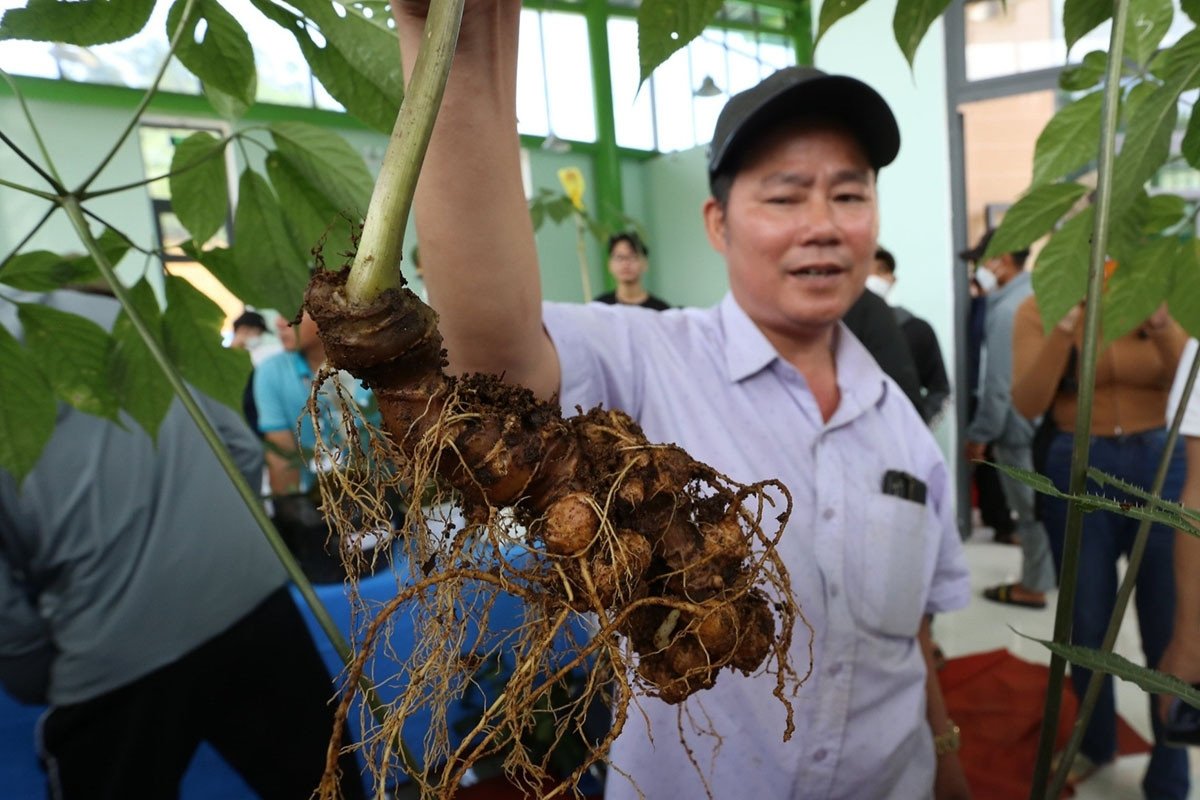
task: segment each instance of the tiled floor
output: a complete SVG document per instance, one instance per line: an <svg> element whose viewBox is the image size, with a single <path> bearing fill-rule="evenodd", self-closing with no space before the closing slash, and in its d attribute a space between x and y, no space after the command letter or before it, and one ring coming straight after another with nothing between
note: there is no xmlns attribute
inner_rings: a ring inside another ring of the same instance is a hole
<svg viewBox="0 0 1200 800"><path fill-rule="evenodd" d="M1014 631L1044 639L1052 639L1056 593L1051 593L1046 610L1034 610L1002 605L983 599L980 595L983 587L1015 580L1020 573L1020 547L995 544L991 539L990 530L984 529L975 533L966 543L966 554L972 579L973 596L968 609L938 617L934 630L936 639L949 658L1004 647L1022 659L1049 664L1049 652L1041 645L1021 637ZM1100 770L1091 778L1078 786L1077 800L1141 800L1140 782L1148 756L1128 756ZM1117 710L1139 733L1150 739L1149 707L1144 693L1134 685L1117 680ZM1116 652L1141 664L1142 659L1136 621L1131 610L1116 643ZM1192 800L1200 800L1200 748L1191 748Z"/></svg>

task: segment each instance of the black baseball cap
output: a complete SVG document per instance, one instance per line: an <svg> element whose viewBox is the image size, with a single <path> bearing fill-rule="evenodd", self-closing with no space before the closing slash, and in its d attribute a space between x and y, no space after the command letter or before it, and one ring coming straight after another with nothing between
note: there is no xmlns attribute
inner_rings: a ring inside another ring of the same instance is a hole
<svg viewBox="0 0 1200 800"><path fill-rule="evenodd" d="M708 167L710 181L730 164L730 159L740 155L744 143L782 121L806 115L826 116L844 123L859 139L873 168L877 170L893 161L900 148L900 134L895 118L883 97L866 83L847 76L830 75L809 65L782 68L755 86L733 96L719 115L710 147Z"/></svg>

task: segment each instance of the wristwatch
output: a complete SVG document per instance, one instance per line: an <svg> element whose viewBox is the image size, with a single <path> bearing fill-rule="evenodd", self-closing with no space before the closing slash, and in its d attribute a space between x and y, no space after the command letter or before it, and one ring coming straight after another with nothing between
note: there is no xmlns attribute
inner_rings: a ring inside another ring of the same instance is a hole
<svg viewBox="0 0 1200 800"><path fill-rule="evenodd" d="M961 746L961 731L958 725L950 721L950 729L933 737L936 755L939 756L958 752Z"/></svg>

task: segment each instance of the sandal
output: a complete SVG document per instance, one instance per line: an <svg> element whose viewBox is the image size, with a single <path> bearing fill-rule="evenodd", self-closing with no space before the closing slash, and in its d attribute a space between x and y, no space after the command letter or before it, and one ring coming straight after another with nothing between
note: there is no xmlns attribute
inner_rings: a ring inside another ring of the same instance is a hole
<svg viewBox="0 0 1200 800"><path fill-rule="evenodd" d="M984 589L983 596L994 602L1005 604L1037 609L1046 608L1046 603L1044 599L1040 601L1035 600L1019 599L1014 596L1013 589L1021 584L1014 583L1012 584L1004 584Z"/></svg>

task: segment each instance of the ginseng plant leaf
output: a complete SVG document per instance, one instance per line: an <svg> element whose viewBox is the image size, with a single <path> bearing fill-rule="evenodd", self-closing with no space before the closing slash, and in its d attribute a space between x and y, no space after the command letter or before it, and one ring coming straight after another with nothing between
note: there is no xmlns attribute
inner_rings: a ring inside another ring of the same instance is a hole
<svg viewBox="0 0 1200 800"><path fill-rule="evenodd" d="M1113 9L1113 3L1106 0L1065 0L1062 20L1068 53L1078 40L1104 22L1112 17Z"/></svg>
<svg viewBox="0 0 1200 800"><path fill-rule="evenodd" d="M645 81L657 67L700 34L723 6L723 0L643 0L638 10L638 45L641 81Z"/></svg>
<svg viewBox="0 0 1200 800"><path fill-rule="evenodd" d="M1022 197L1006 212L1002 221L992 238L984 255L985 259L1027 248L1043 235L1050 231L1054 225L1089 189L1078 183L1054 183L1034 187Z"/></svg>
<svg viewBox="0 0 1200 800"><path fill-rule="evenodd" d="M122 309L115 320L111 335L113 343L109 365L110 379L123 408L154 440L173 399L173 392L169 382L135 327L126 310ZM150 329L152 336L161 342L161 313L152 289L144 277L129 292L134 307Z"/></svg>
<svg viewBox="0 0 1200 800"><path fill-rule="evenodd" d="M130 37L142 30L148 22L156 0L72 0L30 0L24 8L8 10L0 20L0 39L24 39L68 44L83 47L120 41Z"/></svg>
<svg viewBox="0 0 1200 800"><path fill-rule="evenodd" d="M18 481L22 480L34 466L54 431L57 409L53 390L39 369L36 360L4 326L0 324L0 466L12 473Z"/></svg>
<svg viewBox="0 0 1200 800"><path fill-rule="evenodd" d="M25 346L35 359L58 397L83 412L114 421L118 420L119 402L109 382L108 368L112 341L109 335L101 326L79 315L36 304L20 304L18 313L25 333Z"/></svg>
<svg viewBox="0 0 1200 800"><path fill-rule="evenodd" d="M1031 277L1046 335L1067 312L1081 301L1086 292L1087 271L1090 254L1090 242L1094 219L1094 208L1089 207L1067 220L1051 237L1039 255Z"/></svg>
<svg viewBox="0 0 1200 800"><path fill-rule="evenodd" d="M374 184L374 179L360 154L342 137L318 126L297 122L278 122L269 127L280 157L287 161L316 188L340 211L345 211L361 219L366 212Z"/></svg>
<svg viewBox="0 0 1200 800"><path fill-rule="evenodd" d="M1033 184L1047 183L1059 179L1095 159L1099 148L1099 135L1103 92L1094 92L1066 106L1057 112L1038 136L1034 154Z"/></svg>
<svg viewBox="0 0 1200 800"><path fill-rule="evenodd" d="M1120 655L1069 644L1040 639L1018 633L1022 637L1038 642L1065 660L1092 670L1112 675L1134 684L1148 693L1174 695L1191 705L1200 708L1200 691L1178 678L1134 663Z"/></svg>
<svg viewBox="0 0 1200 800"><path fill-rule="evenodd" d="M930 26L949 6L951 0L899 0L893 19L893 29L896 41L911 68L918 48Z"/></svg>
<svg viewBox="0 0 1200 800"><path fill-rule="evenodd" d="M1125 41L1124 55L1137 65L1144 66L1155 53L1163 37L1171 25L1174 15L1174 8L1172 0L1130 0L1128 27L1130 34Z"/></svg>
<svg viewBox="0 0 1200 800"><path fill-rule="evenodd" d="M196 132L178 144L172 158L170 184L172 208L180 221L197 242L204 243L218 231L227 218L229 198L226 167L224 157L224 141L206 132Z"/></svg>
<svg viewBox="0 0 1200 800"><path fill-rule="evenodd" d="M1102 331L1104 344L1111 342L1135 329L1151 315L1167 297L1175 253L1181 243L1174 237L1157 237L1136 247L1127 248L1123 261L1119 263L1106 284L1102 298Z"/></svg>
<svg viewBox="0 0 1200 800"><path fill-rule="evenodd" d="M391 133L404 93L404 80L395 32L347 7L342 18L327 0L298 0L289 4L304 14L309 20L270 0L252 0L253 4L266 16L294 36L314 75L324 88L354 116L376 130ZM312 27L319 28L321 42L314 40Z"/></svg>
<svg viewBox="0 0 1200 800"><path fill-rule="evenodd" d="M1059 78L1059 84L1062 89L1069 91L1083 91L1096 86L1104 75L1107 64L1107 56L1106 51L1091 51L1085 55L1079 64L1063 68Z"/></svg>
<svg viewBox="0 0 1200 800"><path fill-rule="evenodd" d="M239 22L215 0L195 0L192 14L187 23L189 30L181 38L174 54L185 67L204 82L248 105L254 102L256 91L256 75L253 49L246 33ZM188 0L176 0L167 17L167 37L173 37L180 24L183 8Z"/></svg>
<svg viewBox="0 0 1200 800"><path fill-rule="evenodd" d="M288 231L297 244L311 247L323 241L322 252L327 263L334 261L353 250L352 236L357 218L346 219L337 207L328 201L324 194L291 164L276 152L270 152L265 163L268 178L278 197Z"/></svg>
<svg viewBox="0 0 1200 800"><path fill-rule="evenodd" d="M13 256L0 269L0 281L23 291L47 292L72 284L87 282L100 278L100 273L90 255L66 257L47 251L34 251ZM98 244L111 264L117 264L130 248L124 237L107 227L98 238Z"/></svg>
<svg viewBox="0 0 1200 800"><path fill-rule="evenodd" d="M814 45L819 44L823 36L834 23L854 12L864 4L867 0L830 0L822 3L819 14L818 29Z"/></svg>
<svg viewBox="0 0 1200 800"><path fill-rule="evenodd" d="M238 207L235 216L235 244L232 253L234 263L252 285L254 295L271 301L255 304L275 309L289 319L298 311L309 274L308 262L293 240L284 221L282 210L265 178L247 169L243 172L239 185Z"/></svg>
<svg viewBox="0 0 1200 800"><path fill-rule="evenodd" d="M1185 243L1179 252L1179 260L1176 264L1168 302L1168 307L1171 315L1191 337L1200 337L1200 241L1193 239Z"/></svg>
<svg viewBox="0 0 1200 800"><path fill-rule="evenodd" d="M185 279L175 276L166 276L167 307L162 319L162 328L167 352L178 366L181 375L202 392L238 411L242 409L242 398L250 373L251 365L247 351L223 347L220 330L225 315L219 306Z"/></svg>

